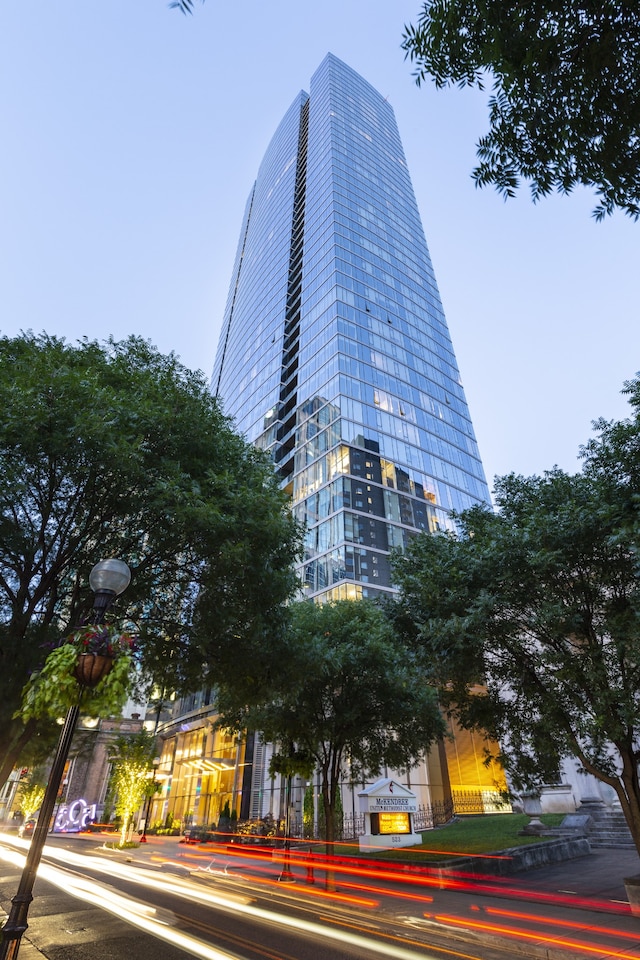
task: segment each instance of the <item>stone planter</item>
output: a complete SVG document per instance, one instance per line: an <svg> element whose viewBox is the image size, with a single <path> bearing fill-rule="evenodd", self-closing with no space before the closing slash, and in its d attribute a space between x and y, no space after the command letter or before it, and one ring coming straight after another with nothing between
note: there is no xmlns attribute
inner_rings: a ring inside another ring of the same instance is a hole
<svg viewBox="0 0 640 960"><path fill-rule="evenodd" d="M523 812L530 818L528 823L520 832L521 835L539 835L543 833L545 828L539 817L541 813L540 793L524 793L521 798Z"/></svg>
<svg viewBox="0 0 640 960"><path fill-rule="evenodd" d="M541 814L542 810L540 794L536 793L534 794L522 794L522 800L523 812L529 816L537 818Z"/></svg>

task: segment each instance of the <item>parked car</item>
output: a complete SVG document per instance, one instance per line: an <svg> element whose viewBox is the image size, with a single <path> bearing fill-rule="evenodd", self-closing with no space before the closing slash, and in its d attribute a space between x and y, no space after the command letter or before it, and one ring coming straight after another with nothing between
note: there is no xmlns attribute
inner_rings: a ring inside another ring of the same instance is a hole
<svg viewBox="0 0 640 960"><path fill-rule="evenodd" d="M31 817L24 821L20 826L18 830L18 835L21 837L31 837L33 833L36 823L36 818Z"/></svg>

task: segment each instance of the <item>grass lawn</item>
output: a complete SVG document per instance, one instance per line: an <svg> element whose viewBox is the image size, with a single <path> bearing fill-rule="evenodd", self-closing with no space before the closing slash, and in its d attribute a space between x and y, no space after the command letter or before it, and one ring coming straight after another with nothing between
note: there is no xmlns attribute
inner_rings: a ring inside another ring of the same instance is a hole
<svg viewBox="0 0 640 960"><path fill-rule="evenodd" d="M420 862L434 862L468 854L490 853L517 846L548 840L548 837L520 836L519 833L530 820L526 814L509 813L462 817L452 824L422 833L422 846L370 852L374 858ZM351 856L365 856L369 854L360 852L357 846L350 844L338 844L335 853ZM559 826L565 814L544 814L539 819L549 828Z"/></svg>

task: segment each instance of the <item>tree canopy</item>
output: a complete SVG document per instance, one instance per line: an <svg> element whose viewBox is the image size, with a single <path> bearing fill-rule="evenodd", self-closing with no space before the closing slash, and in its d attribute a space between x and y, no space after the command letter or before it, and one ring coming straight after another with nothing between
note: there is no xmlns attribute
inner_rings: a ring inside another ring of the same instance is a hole
<svg viewBox="0 0 640 960"><path fill-rule="evenodd" d="M344 765L349 764L352 776L378 774L384 764L399 770L414 765L445 728L434 691L425 684L414 653L398 639L383 610L370 601L347 600L319 605L305 601L291 605L289 627L270 695L246 705L232 684L219 690L220 725L258 730L265 741L280 745L276 768L287 775L317 766L321 777L321 790L328 843L332 842L337 789Z"/></svg>
<svg viewBox="0 0 640 960"><path fill-rule="evenodd" d="M555 781L562 758L576 758L578 766L615 790L640 853L640 786L638 775L640 732L640 593L638 487L634 485L640 466L640 380L628 385L636 415L622 424L599 424L599 436L586 447L584 471L573 476L556 469L540 477L499 477L495 491L498 514L477 506L458 515L459 535L419 536L395 565L402 613L425 657L445 707L466 727L487 730L501 745L512 782L518 787Z"/></svg>
<svg viewBox="0 0 640 960"><path fill-rule="evenodd" d="M296 585L291 566L298 551L298 530L268 459L242 439L223 415L200 373L189 372L173 355L163 356L141 338L101 343L85 340L73 346L53 337L29 333L0 340L0 597L0 756L10 767L18 750L41 725L32 719L25 725L14 717L25 681L45 661L46 646L86 621L93 603L87 575L98 560L113 557L127 561L132 573L131 584L114 607L113 616L140 636L142 676L177 690L197 689L212 683L218 661L233 659L239 636L257 646L278 631L282 607Z"/></svg>
<svg viewBox="0 0 640 960"><path fill-rule="evenodd" d="M402 46L414 65L418 84L431 78L439 88L451 84L483 87L488 80L494 86L489 102L490 131L478 141L477 153L480 162L472 174L478 186L493 184L506 198L514 195L521 178L530 182L534 201L554 190L566 194L579 184L594 188L600 199L594 213L597 220L619 208L636 220L640 212L640 22L636 3L625 0L483 0L427 0L415 24L406 26Z"/></svg>

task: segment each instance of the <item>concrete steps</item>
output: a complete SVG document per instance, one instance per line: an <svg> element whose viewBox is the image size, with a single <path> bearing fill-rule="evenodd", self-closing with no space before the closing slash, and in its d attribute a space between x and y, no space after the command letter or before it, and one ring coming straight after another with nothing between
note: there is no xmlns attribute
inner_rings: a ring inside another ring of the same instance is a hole
<svg viewBox="0 0 640 960"><path fill-rule="evenodd" d="M595 821L594 825L589 834L589 840L592 847L633 849L635 846L629 829L624 816L620 813L614 813L610 812L604 817Z"/></svg>
<svg viewBox="0 0 640 960"><path fill-rule="evenodd" d="M620 810L596 804L588 804L588 808L583 802L577 813L588 813L592 820L587 835L592 848L606 848L635 849L635 845L623 814Z"/></svg>

